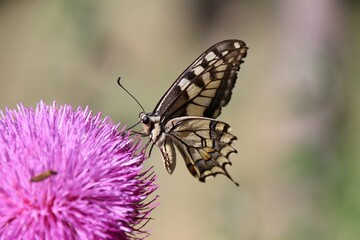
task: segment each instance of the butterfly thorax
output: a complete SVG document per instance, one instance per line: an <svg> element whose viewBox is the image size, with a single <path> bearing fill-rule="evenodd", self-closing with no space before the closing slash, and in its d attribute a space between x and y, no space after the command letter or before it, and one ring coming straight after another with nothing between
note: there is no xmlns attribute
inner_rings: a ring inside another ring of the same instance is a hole
<svg viewBox="0 0 360 240"><path fill-rule="evenodd" d="M142 112L139 114L139 118L141 122L143 125L144 132L153 142L157 144L159 141L163 132L160 124L161 116L154 115L150 113L146 113Z"/></svg>

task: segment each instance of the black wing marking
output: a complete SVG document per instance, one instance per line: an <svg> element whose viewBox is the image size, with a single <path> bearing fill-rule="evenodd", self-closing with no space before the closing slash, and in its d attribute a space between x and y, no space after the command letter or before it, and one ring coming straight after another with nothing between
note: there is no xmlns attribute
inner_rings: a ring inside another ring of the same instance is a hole
<svg viewBox="0 0 360 240"><path fill-rule="evenodd" d="M222 107L226 106L231 97L232 91L236 81L238 71L243 60L246 56L248 49L243 41L239 40L225 40L214 45L207 50L186 69L174 83L167 92L161 99L152 114L163 116L160 119L165 120L181 116L197 116L215 118L220 115Z"/></svg>
<svg viewBox="0 0 360 240"><path fill-rule="evenodd" d="M186 165L191 174L199 179L201 182L205 182L205 179L210 176L215 176L218 174L222 174L226 176L238 186L238 185L230 176L225 167L227 164L231 165L229 158L230 154L238 152L233 148L232 144L237 138L229 132L230 130L230 126L223 122L207 118L199 117L181 117L170 120L165 127L165 131L177 147L185 160Z"/></svg>

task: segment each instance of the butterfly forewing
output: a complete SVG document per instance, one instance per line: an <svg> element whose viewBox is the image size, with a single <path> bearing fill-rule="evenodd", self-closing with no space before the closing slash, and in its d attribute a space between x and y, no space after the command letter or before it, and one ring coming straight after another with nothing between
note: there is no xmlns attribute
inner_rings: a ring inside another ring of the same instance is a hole
<svg viewBox="0 0 360 240"><path fill-rule="evenodd" d="M218 174L224 174L237 185L225 169L225 165L231 165L229 158L230 154L236 152L232 145L236 137L229 132L230 126L223 122L215 120L220 114L222 107L226 106L230 100L240 66L247 53L246 44L240 40L226 40L216 44L207 50L188 67L180 76L161 99L151 114L141 113L140 120L143 124L145 135L149 136L150 140L159 147L163 158L165 167L170 174L174 171L176 164L176 155L174 145L178 148L191 174L203 182L209 176L214 176Z"/></svg>
<svg viewBox="0 0 360 240"><path fill-rule="evenodd" d="M206 51L185 70L170 88L158 104L153 112L161 116L165 120L181 116L200 116L212 118L216 118L221 112L221 108L227 104L231 98L232 90L235 84L237 76L237 72L247 53L247 48L244 42L240 40L228 40L217 43Z"/></svg>

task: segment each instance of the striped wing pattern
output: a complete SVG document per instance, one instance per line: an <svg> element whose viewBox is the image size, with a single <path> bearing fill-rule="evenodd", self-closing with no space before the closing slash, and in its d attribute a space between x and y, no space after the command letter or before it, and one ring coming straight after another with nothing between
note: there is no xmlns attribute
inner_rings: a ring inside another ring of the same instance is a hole
<svg viewBox="0 0 360 240"><path fill-rule="evenodd" d="M170 88L158 104L153 112L158 115L162 116L164 120L182 116L197 116L215 118L219 116L221 112L221 108L227 105L231 97L233 88L235 84L237 76L237 72L247 53L247 48L244 42L240 40L227 40L217 43L206 51L185 70Z"/></svg>

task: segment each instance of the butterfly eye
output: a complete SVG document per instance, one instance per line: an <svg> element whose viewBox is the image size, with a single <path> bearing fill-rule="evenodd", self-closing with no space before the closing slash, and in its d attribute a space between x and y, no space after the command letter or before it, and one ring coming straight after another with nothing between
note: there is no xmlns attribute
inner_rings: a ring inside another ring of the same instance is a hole
<svg viewBox="0 0 360 240"><path fill-rule="evenodd" d="M144 116L142 119L142 123L144 124L148 124L150 121L150 120L148 116Z"/></svg>

